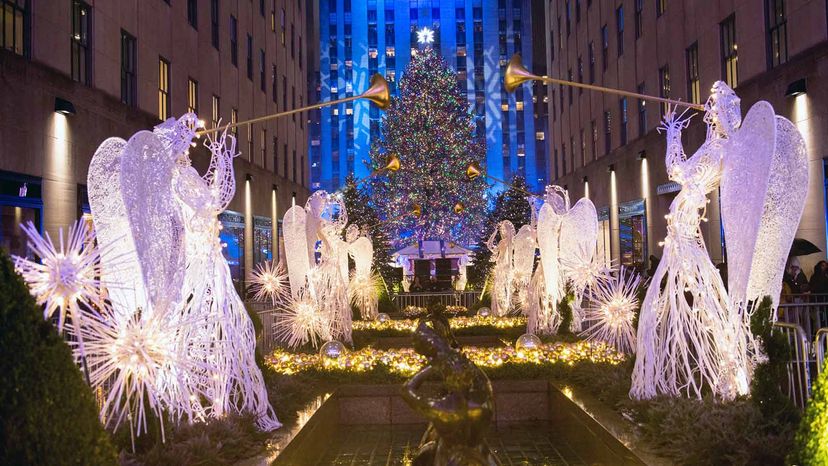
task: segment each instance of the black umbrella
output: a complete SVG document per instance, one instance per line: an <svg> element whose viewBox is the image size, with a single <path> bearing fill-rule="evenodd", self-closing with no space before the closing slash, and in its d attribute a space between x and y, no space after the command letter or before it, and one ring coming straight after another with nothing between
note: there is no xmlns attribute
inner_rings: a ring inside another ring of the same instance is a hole
<svg viewBox="0 0 828 466"><path fill-rule="evenodd" d="M792 245L789 255L790 257L797 256L802 256L811 254L821 252L821 249L809 241L801 238L795 238Z"/></svg>

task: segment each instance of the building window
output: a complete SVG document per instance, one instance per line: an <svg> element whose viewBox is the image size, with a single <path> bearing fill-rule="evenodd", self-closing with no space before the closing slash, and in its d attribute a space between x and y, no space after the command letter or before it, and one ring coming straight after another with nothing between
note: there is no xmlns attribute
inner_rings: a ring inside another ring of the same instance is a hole
<svg viewBox="0 0 828 466"><path fill-rule="evenodd" d="M589 83L594 85L595 81L595 62L594 43L590 41L588 49L589 71Z"/></svg>
<svg viewBox="0 0 828 466"><path fill-rule="evenodd" d="M158 116L160 120L165 120L170 117L171 113L170 104L170 63L162 57L159 57L159 73L158 96Z"/></svg>
<svg viewBox="0 0 828 466"><path fill-rule="evenodd" d="M11 51L16 54L21 55L28 55L28 47L30 32L28 0L0 0L0 26L0 44L0 48Z"/></svg>
<svg viewBox="0 0 828 466"><path fill-rule="evenodd" d="M121 29L121 101L126 104L133 107L137 104L137 58L136 54L137 50L135 38L125 31Z"/></svg>
<svg viewBox="0 0 828 466"><path fill-rule="evenodd" d="M253 39L251 34L247 34L247 55L246 62L247 76L249 80L253 80Z"/></svg>
<svg viewBox="0 0 828 466"><path fill-rule="evenodd" d="M286 27L285 10L284 8L281 9L280 18L280 24L281 30L280 37L281 45L285 46L286 41L285 38L286 33L285 31Z"/></svg>
<svg viewBox="0 0 828 466"><path fill-rule="evenodd" d="M699 64L698 49L698 43L696 42L689 47L686 51L687 73L688 96L689 102L697 104L701 103Z"/></svg>
<svg viewBox="0 0 828 466"><path fill-rule="evenodd" d="M87 85L91 83L91 56L88 52L90 42L89 38L91 21L91 8L85 3L77 0L73 0L72 5L72 25L71 48L72 72L72 79Z"/></svg>
<svg viewBox="0 0 828 466"><path fill-rule="evenodd" d="M618 56L623 55L624 49L624 41L623 37L624 31L624 9L622 4L616 10L617 39L617 50Z"/></svg>
<svg viewBox="0 0 828 466"><path fill-rule="evenodd" d="M769 49L769 67L775 67L786 62L788 58L787 43L787 34L785 4L784 0L767 0L768 33L769 37L768 45Z"/></svg>
<svg viewBox="0 0 828 466"><path fill-rule="evenodd" d="M661 17L665 12L666 10L667 0L656 0L656 13L657 17Z"/></svg>
<svg viewBox="0 0 828 466"><path fill-rule="evenodd" d="M272 95L272 101L277 104L277 108L278 108L277 99L277 72L276 65L272 65L272 81L271 85L272 89L271 91Z"/></svg>
<svg viewBox="0 0 828 466"><path fill-rule="evenodd" d="M287 144L283 144L283 172L282 172L284 177L287 178L288 174L288 151Z"/></svg>
<svg viewBox="0 0 828 466"><path fill-rule="evenodd" d="M567 86L568 88L569 105L573 105L573 86ZM572 82L573 78L573 74L571 68L570 68L567 73L567 80L571 82Z"/></svg>
<svg viewBox="0 0 828 466"><path fill-rule="evenodd" d="M722 64L722 75L726 83L732 88L736 88L738 84L738 61L736 37L735 15L732 15L720 24L721 38Z"/></svg>
<svg viewBox="0 0 828 466"><path fill-rule="evenodd" d="M246 125L247 133L247 149L246 153L248 162L254 163L252 157L254 149L254 143L253 138L252 125Z"/></svg>
<svg viewBox="0 0 828 466"><path fill-rule="evenodd" d="M561 162L562 174L565 175L568 173L567 170L567 157L566 144L564 143L561 148Z"/></svg>
<svg viewBox="0 0 828 466"><path fill-rule="evenodd" d="M558 150L556 147L554 150L554 155L553 159L554 163L554 178L557 180L560 176L559 171L558 154Z"/></svg>
<svg viewBox="0 0 828 466"><path fill-rule="evenodd" d="M669 98L671 89L670 80L669 65L665 65L659 69L659 96L663 98ZM661 118L667 113L668 108L668 104L662 103L660 107L661 111Z"/></svg>
<svg viewBox="0 0 828 466"><path fill-rule="evenodd" d="M263 18L265 15L265 0L259 0L259 6L260 14Z"/></svg>
<svg viewBox="0 0 828 466"><path fill-rule="evenodd" d="M291 58L295 60L295 26L292 22L291 27Z"/></svg>
<svg viewBox="0 0 828 466"><path fill-rule="evenodd" d="M635 0L635 35L636 39L640 38L643 34L643 6L644 0Z"/></svg>
<svg viewBox="0 0 828 466"><path fill-rule="evenodd" d="M637 103L638 109L638 121L639 137L645 136L647 129L647 113L646 100L642 99L638 99ZM640 94L645 94L645 85L646 84L642 83L637 86L637 92Z"/></svg>
<svg viewBox="0 0 828 466"><path fill-rule="evenodd" d="M598 146L598 129L596 121L592 119L591 124L591 142L592 156L593 160L597 160L598 154L597 150Z"/></svg>
<svg viewBox="0 0 828 466"><path fill-rule="evenodd" d="M582 166L586 166L587 162L586 151L586 141L585 132L583 128L581 128L580 131L580 146L581 158Z"/></svg>
<svg viewBox="0 0 828 466"><path fill-rule="evenodd" d="M297 178L297 153L295 149L292 152L292 160L293 164L292 169L292 181L296 182Z"/></svg>
<svg viewBox="0 0 828 466"><path fill-rule="evenodd" d="M278 137L274 136L272 138L272 158L273 162L272 167L273 172L276 173L278 168Z"/></svg>
<svg viewBox="0 0 828 466"><path fill-rule="evenodd" d="M611 111L605 111L604 113L605 147L605 155L610 153L612 145L611 138Z"/></svg>
<svg viewBox="0 0 828 466"><path fill-rule="evenodd" d="M219 126L221 116L220 109L220 98L215 95L212 96L211 115L211 119L212 127L215 128Z"/></svg>
<svg viewBox="0 0 828 466"><path fill-rule="evenodd" d="M271 0L270 22L271 31L274 32L276 31L276 0Z"/></svg>
<svg viewBox="0 0 828 466"><path fill-rule="evenodd" d="M198 82L192 78L188 78L188 113L198 114Z"/></svg>
<svg viewBox="0 0 828 466"><path fill-rule="evenodd" d="M262 168L266 165L266 159L267 137L267 128L261 128L260 133L260 151L261 156L260 158Z"/></svg>
<svg viewBox="0 0 828 466"><path fill-rule="evenodd" d="M219 48L219 0L211 0L211 39L213 47L218 50Z"/></svg>
<svg viewBox="0 0 828 466"><path fill-rule="evenodd" d="M197 0L187 0L187 15L188 23L195 29L197 29L197 4L198 4Z"/></svg>
<svg viewBox="0 0 828 466"><path fill-rule="evenodd" d="M608 29L606 25L605 25L601 27L602 50L603 70L606 71L608 67Z"/></svg>
<svg viewBox="0 0 828 466"><path fill-rule="evenodd" d="M567 36L569 36L571 32L571 11L570 4L571 4L570 0L566 0L565 5L565 12L566 30Z"/></svg>
<svg viewBox="0 0 828 466"><path fill-rule="evenodd" d="M262 92L266 91L265 67L265 53L263 49L260 49L260 88Z"/></svg>
<svg viewBox="0 0 828 466"><path fill-rule="evenodd" d="M627 98L623 96L619 101L620 123L620 143L623 147L627 142L627 129L628 117Z"/></svg>
<svg viewBox="0 0 828 466"><path fill-rule="evenodd" d="M236 16L230 15L230 42L231 62L234 66L238 66L238 26Z"/></svg>
<svg viewBox="0 0 828 466"><path fill-rule="evenodd" d="M238 129L237 131L238 115L238 109L236 108L232 108L231 111L231 125L230 131L234 137L237 137Z"/></svg>

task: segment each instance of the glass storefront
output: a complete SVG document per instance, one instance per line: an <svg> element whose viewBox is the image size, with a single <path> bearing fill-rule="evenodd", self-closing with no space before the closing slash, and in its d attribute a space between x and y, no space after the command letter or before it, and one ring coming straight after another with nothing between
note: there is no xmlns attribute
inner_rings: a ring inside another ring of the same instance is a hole
<svg viewBox="0 0 828 466"><path fill-rule="evenodd" d="M42 211L41 182L39 178L0 171L0 248L7 253L34 259L28 249L26 236L21 228L22 223L32 222L42 232Z"/></svg>
<svg viewBox="0 0 828 466"><path fill-rule="evenodd" d="M645 200L641 199L620 204L618 208L620 254L621 265L628 267L633 267L642 270L646 269L647 257L647 233Z"/></svg>
<svg viewBox="0 0 828 466"><path fill-rule="evenodd" d="M231 211L225 211L219 215L219 220L222 224L223 228L220 234L221 242L226 245L223 249L224 256L228 263L230 270L232 279L239 293L244 297L244 279L245 275L244 264L244 234L245 230L244 221L244 216L239 213Z"/></svg>
<svg viewBox="0 0 828 466"><path fill-rule="evenodd" d="M254 216L253 219L254 230L253 235L253 265L255 266L263 262L273 260L273 249L272 222L270 218L264 217Z"/></svg>

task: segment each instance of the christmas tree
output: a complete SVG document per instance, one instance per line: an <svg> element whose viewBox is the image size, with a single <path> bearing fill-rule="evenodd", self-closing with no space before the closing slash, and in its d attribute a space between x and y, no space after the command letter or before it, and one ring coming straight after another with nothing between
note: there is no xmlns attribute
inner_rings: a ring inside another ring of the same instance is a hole
<svg viewBox="0 0 828 466"><path fill-rule="evenodd" d="M482 177L469 181L464 173L471 162L482 163L485 157L485 142L475 137L475 124L466 95L459 90L455 73L429 46L413 56L400 82L400 96L392 100L390 108L384 113L381 138L373 146L371 152L371 166L376 169L383 167L388 156L395 153L401 159L402 167L398 172L376 177L373 181L372 199L386 223L389 236L394 238L397 246L416 240L444 239L468 246L478 239L486 204L485 196L486 184ZM414 205L420 206L421 215L413 216Z"/></svg>
<svg viewBox="0 0 828 466"><path fill-rule="evenodd" d="M486 245L487 240L499 222L506 220L511 221L516 231L531 221L531 209L527 199L528 187L524 178L517 176L512 179L512 186L497 195L493 209L489 211L483 223L482 234L479 238L474 251L474 263L469 269L469 283L476 288L482 288L494 264L490 262L491 252Z"/></svg>

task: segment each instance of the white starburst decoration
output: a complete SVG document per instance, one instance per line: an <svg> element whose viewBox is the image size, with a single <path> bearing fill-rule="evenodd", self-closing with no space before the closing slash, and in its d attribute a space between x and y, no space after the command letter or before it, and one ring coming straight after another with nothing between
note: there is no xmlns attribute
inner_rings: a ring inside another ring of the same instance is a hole
<svg viewBox="0 0 828 466"><path fill-rule="evenodd" d="M611 262L608 266L597 254L588 254L586 250L589 246L582 244L578 248L578 253L570 258L561 258L561 266L564 274L572 285L574 289L580 293L596 286L599 281L610 279L615 269L615 264Z"/></svg>
<svg viewBox="0 0 828 466"><path fill-rule="evenodd" d="M329 316L318 306L317 302L307 290L301 290L296 298L291 299L289 303L281 305L280 311L276 316L276 335L277 339L284 342L288 347L295 348L310 343L314 348L322 341L332 340L331 331L331 321Z"/></svg>
<svg viewBox="0 0 828 466"><path fill-rule="evenodd" d="M435 34L434 30L427 27L423 27L423 28L417 31L417 42L420 44L426 44L426 45L434 43Z"/></svg>
<svg viewBox="0 0 828 466"><path fill-rule="evenodd" d="M192 421L194 401L206 393L203 385L204 373L211 372L205 363L192 356L188 350L193 343L182 337L184 325L158 315L153 315L137 309L129 319L106 312L85 320L82 332L87 343L90 383L94 392L99 390L104 394L100 413L102 422L114 430L126 419L131 428L137 426L136 436L147 431L147 409L163 421L162 410L180 416L186 412Z"/></svg>
<svg viewBox="0 0 828 466"><path fill-rule="evenodd" d="M619 271L609 277L596 280L595 285L590 288L588 304L584 311L585 330L579 333L588 340L604 341L621 352L628 353L632 352L635 347L635 340L636 330L633 324L636 310L640 307L637 292L641 282L641 276L635 272L626 269L622 266Z"/></svg>
<svg viewBox="0 0 828 466"><path fill-rule="evenodd" d="M290 290L289 286L287 273L283 263L276 264L274 261L266 261L257 265L251 279L251 290L254 294L253 298L257 301L263 301L270 300L274 306L280 301L290 294Z"/></svg>
<svg viewBox="0 0 828 466"><path fill-rule="evenodd" d="M348 291L351 304L359 309L362 319L367 320L374 320L378 314L378 291L382 285L381 278L377 273L373 271L367 275L354 273L349 283L349 287Z"/></svg>

